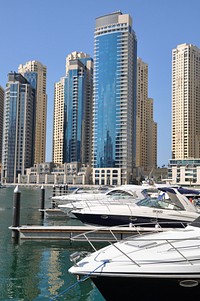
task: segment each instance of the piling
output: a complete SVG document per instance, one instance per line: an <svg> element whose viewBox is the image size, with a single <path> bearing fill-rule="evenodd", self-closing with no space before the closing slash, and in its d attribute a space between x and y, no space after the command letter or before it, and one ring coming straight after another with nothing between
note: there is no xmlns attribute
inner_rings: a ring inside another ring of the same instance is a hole
<svg viewBox="0 0 200 301"><path fill-rule="evenodd" d="M68 185L66 185L68 184L64 185L64 194L66 195L68 192Z"/></svg>
<svg viewBox="0 0 200 301"><path fill-rule="evenodd" d="M44 215L45 203L45 189L42 185L41 190L41 214L44 219Z"/></svg>
<svg viewBox="0 0 200 301"><path fill-rule="evenodd" d="M62 191L63 187L61 184L59 188L60 194L61 195L62 195Z"/></svg>
<svg viewBox="0 0 200 301"><path fill-rule="evenodd" d="M15 190L14 188L13 203L13 215L12 226L15 227L19 227L20 223L20 205L21 193L18 186L16 186ZM19 231L15 229L16 230L12 230L12 238L16 240L18 240L19 236Z"/></svg>
<svg viewBox="0 0 200 301"><path fill-rule="evenodd" d="M56 195L55 190L56 192L56 188L57 187L53 186L53 191L52 196L54 197ZM56 208L55 207L55 202L52 198L52 209Z"/></svg>

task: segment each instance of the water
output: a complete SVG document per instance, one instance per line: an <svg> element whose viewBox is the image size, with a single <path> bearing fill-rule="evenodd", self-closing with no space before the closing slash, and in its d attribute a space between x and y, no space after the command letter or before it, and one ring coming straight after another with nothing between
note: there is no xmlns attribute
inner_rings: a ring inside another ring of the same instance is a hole
<svg viewBox="0 0 200 301"><path fill-rule="evenodd" d="M78 250L89 249L87 243L79 243L75 242L70 245L70 241L42 241L20 241L16 244L12 238L12 234L9 228L12 224L13 204L14 187L0 188L0 300L27 301L59 300L82 301L105 301L105 300L90 279L81 283L77 284L77 280L75 276L68 273L68 269L72 264L69 259L70 254ZM70 225L75 223L75 220L68 219L50 219L46 218L42 220L39 210L40 206L41 188L24 188L20 187L21 196L20 225L26 225L30 224L37 225ZM51 201L49 197L52 193L52 189L46 187L45 192L45 208L51 207Z"/></svg>

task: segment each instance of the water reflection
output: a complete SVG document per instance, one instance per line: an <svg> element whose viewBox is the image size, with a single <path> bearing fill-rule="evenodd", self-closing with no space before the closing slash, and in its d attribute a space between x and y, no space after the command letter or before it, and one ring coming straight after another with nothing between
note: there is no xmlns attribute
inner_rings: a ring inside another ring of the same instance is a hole
<svg viewBox="0 0 200 301"><path fill-rule="evenodd" d="M12 241L11 231L9 228L12 222L12 214L13 194L14 188L7 188L0 190L0 258L0 300L25 301L65 300L76 301L102 301L104 300L94 285L90 280L74 285L77 281L76 277L68 272L69 267L71 267L70 254L78 250L90 250L90 246L87 244L76 243L71 245L69 241L54 242L30 241L21 241L17 244ZM21 225L32 224L59 225L74 224L76 221L68 220L50 220L46 219L42 220L38 208L40 208L40 189L37 190L21 189L21 204L20 217ZM48 199L48 193L51 194L51 191L46 192L46 203L47 209L50 202ZM72 286L74 287L68 290Z"/></svg>

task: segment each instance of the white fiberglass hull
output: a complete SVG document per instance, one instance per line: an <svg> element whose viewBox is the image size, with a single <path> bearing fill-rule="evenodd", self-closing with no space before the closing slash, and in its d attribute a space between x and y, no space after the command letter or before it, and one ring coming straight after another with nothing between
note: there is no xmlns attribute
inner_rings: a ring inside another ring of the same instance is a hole
<svg viewBox="0 0 200 301"><path fill-rule="evenodd" d="M91 224L96 225L107 226L128 225L129 223L138 224L145 224L149 226L153 226L158 223L163 227L176 227L180 226L181 221L185 225L194 220L199 216L199 212L187 211L184 210L180 211L160 209L149 207L145 207L134 205L129 205L125 204L123 205L117 205L97 206L85 209L79 210L81 211L76 210L72 211L75 216L85 224Z"/></svg>
<svg viewBox="0 0 200 301"><path fill-rule="evenodd" d="M188 226L184 229L178 229L155 234L151 234L134 237L103 248L84 258L68 270L73 274L81 276L88 275L98 288L107 301L133 300L137 294L139 300L155 300L159 301L164 300L190 300L199 298L200 292L200 228L191 226Z"/></svg>

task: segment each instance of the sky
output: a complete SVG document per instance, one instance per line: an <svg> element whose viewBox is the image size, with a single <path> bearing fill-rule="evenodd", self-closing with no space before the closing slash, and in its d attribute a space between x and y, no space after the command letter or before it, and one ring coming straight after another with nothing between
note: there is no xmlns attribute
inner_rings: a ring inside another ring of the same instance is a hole
<svg viewBox="0 0 200 301"><path fill-rule="evenodd" d="M200 48L200 0L194 0L83 0L13 0L0 0L0 85L5 88L9 71L18 71L18 66L32 60L38 60L47 67L47 131L46 162L52 161L53 110L54 104L54 84L59 81L61 77L65 76L65 60L67 55L74 51L81 51L93 57L95 18L120 10L124 14L130 14L133 20L133 28L137 37L137 54L148 66L149 77L148 90L148 96L154 99L154 119L158 128L157 163L159 167L167 165L171 156L171 61L172 49L183 43L193 44Z"/></svg>

